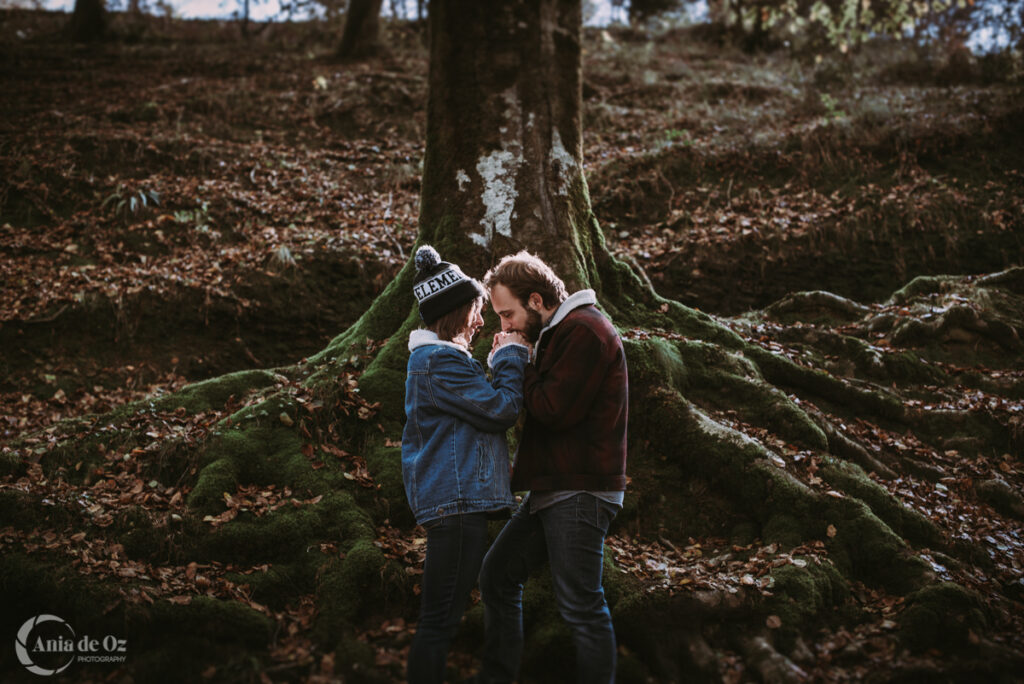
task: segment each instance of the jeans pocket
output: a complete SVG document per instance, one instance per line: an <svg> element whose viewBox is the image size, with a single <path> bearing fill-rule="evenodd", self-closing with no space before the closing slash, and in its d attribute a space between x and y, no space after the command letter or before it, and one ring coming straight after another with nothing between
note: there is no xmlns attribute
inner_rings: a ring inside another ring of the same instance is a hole
<svg viewBox="0 0 1024 684"><path fill-rule="evenodd" d="M597 529L603 530L606 535L609 528L618 511L618 507L598 497L588 493L580 493L575 496L578 519Z"/></svg>

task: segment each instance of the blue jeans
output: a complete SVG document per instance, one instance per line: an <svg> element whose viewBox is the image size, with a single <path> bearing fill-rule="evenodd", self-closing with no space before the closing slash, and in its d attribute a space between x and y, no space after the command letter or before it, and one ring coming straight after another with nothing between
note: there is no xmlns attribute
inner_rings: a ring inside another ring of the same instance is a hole
<svg viewBox="0 0 1024 684"><path fill-rule="evenodd" d="M523 646L522 594L525 581L531 572L547 562L550 566L556 602L561 615L571 629L576 652L577 681L583 684L614 682L616 663L616 643L611 617L602 588L603 544L609 526L619 507L588 494L582 493L531 515L528 503L520 507L503 529L484 559L480 580L480 587L485 610L485 641L482 668L476 680L483 683L513 682L517 678Z"/></svg>
<svg viewBox="0 0 1024 684"><path fill-rule="evenodd" d="M445 681L446 663L450 644L469 601L470 593L476 582L487 545L487 520L485 512L447 516L424 524L427 534L427 546L421 588L421 606L419 620L408 656L407 679L410 684L441 683Z"/></svg>

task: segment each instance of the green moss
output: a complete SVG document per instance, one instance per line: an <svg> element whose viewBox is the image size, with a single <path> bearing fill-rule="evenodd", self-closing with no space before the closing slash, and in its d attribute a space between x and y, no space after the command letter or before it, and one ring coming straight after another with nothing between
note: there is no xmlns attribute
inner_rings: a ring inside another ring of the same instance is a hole
<svg viewBox="0 0 1024 684"><path fill-rule="evenodd" d="M692 339L696 339L731 350L742 350L748 345L737 333L721 324L704 312L692 309L672 300L659 300L658 304L663 307L667 305L668 309L667 313L673 324L668 329Z"/></svg>
<svg viewBox="0 0 1024 684"><path fill-rule="evenodd" d="M770 319L783 324L810 323L821 326L835 327L858 319L869 312L868 308L846 298L825 291L805 291L791 293L767 307L764 312Z"/></svg>
<svg viewBox="0 0 1024 684"><path fill-rule="evenodd" d="M746 358L715 345L696 341L672 342L658 337L640 342L627 339L625 346L634 383L657 385L669 381L673 387L705 402L730 410L736 410L746 422L768 427L790 441L821 449L827 448L827 438L818 426L782 392L761 381L757 368ZM740 395L744 401L734 401Z"/></svg>
<svg viewBox="0 0 1024 684"><path fill-rule="evenodd" d="M849 597L849 585L838 570L826 560L819 563L813 558L793 557L797 564L788 564L772 570L771 574L773 595L767 599L763 607L765 614L775 614L781 618L782 626L777 633L777 644L784 650L789 650L802 629L810 622L818 619L830 610L844 602Z"/></svg>
<svg viewBox="0 0 1024 684"><path fill-rule="evenodd" d="M150 560L160 551L163 535L158 535L154 529L153 523L149 513L143 508L139 506L131 506L120 512L116 518L113 531L119 533L119 538L124 547L126 553L132 558Z"/></svg>
<svg viewBox="0 0 1024 684"><path fill-rule="evenodd" d="M317 470L313 469L309 458L297 450L282 453L276 465L277 471L275 482L288 484L297 497L308 498L331 491L339 486L336 478L338 472L327 467ZM338 466L328 457L324 461L332 466Z"/></svg>
<svg viewBox="0 0 1024 684"><path fill-rule="evenodd" d="M229 417L233 425L242 426L248 421L253 421L261 427L286 427L281 418L284 413L294 422L298 416L298 405L292 398L282 394L274 394L260 402L252 404L237 411Z"/></svg>
<svg viewBox="0 0 1024 684"><path fill-rule="evenodd" d="M279 424L274 427L245 426L223 431L207 446L207 457L215 455L218 460L229 460L234 464L239 480L247 483L289 485L290 481L281 479L282 469L297 455L301 456L302 440L295 430Z"/></svg>
<svg viewBox="0 0 1024 684"><path fill-rule="evenodd" d="M236 492L238 484L238 471L234 462L228 459L219 459L204 467L200 473L198 481L188 496L187 502L190 508L200 513L212 513L221 509L223 505L225 493L232 494Z"/></svg>
<svg viewBox="0 0 1024 684"><path fill-rule="evenodd" d="M388 342L378 353L359 380L359 390L363 397L371 403L380 403L378 414L380 420L401 424L404 420L404 400L406 373L409 354L408 347L408 336L419 324L418 316L410 315L395 334L391 336Z"/></svg>
<svg viewBox="0 0 1024 684"><path fill-rule="evenodd" d="M237 562L261 562L268 561L305 563L310 556L320 557L319 542L338 542L343 550L375 537L372 522L348 492L331 492L317 503L295 507L287 505L258 517L244 512L202 540L198 552L202 557Z"/></svg>
<svg viewBox="0 0 1024 684"><path fill-rule="evenodd" d="M732 526L729 535L729 544L737 546L746 546L752 544L759 536L759 529L757 525L750 521L743 520Z"/></svg>
<svg viewBox="0 0 1024 684"><path fill-rule="evenodd" d="M316 594L318 614L313 637L323 644L332 644L338 641L349 627L361 617L366 610L381 605L384 592L382 572L386 564L386 559L381 551L369 541L360 540L346 553L344 559L332 561L318 571Z"/></svg>
<svg viewBox="0 0 1024 684"><path fill-rule="evenodd" d="M336 530L342 540L353 543L359 540L373 540L376 535L372 520L366 511L360 507L355 498L348 492L333 492L324 497L318 507L330 530Z"/></svg>
<svg viewBox="0 0 1024 684"><path fill-rule="evenodd" d="M106 454L118 450L129 450L139 444L139 438L132 430L106 429L101 432L89 429L89 433L82 437L74 436L60 441L56 448L48 451L44 448L37 450L35 454L47 456L40 461L45 471L49 476L57 476L70 482L77 483L84 482L95 466L103 467ZM115 425L119 421L134 415L139 411L131 410L118 417L111 417L106 425ZM67 427L68 423L61 423L61 427Z"/></svg>
<svg viewBox="0 0 1024 684"><path fill-rule="evenodd" d="M28 530L38 525L46 519L46 512L38 498L28 493L13 489L0 490L0 518L5 526L10 525L18 529Z"/></svg>
<svg viewBox="0 0 1024 684"><path fill-rule="evenodd" d="M946 276L918 276L905 286L893 294L890 301L897 304L903 304L915 297L928 294L939 293L951 289L956 283L957 278Z"/></svg>
<svg viewBox="0 0 1024 684"><path fill-rule="evenodd" d="M835 499L821 495L773 464L759 443L714 422L673 392L657 389L645 400L641 429L657 438L651 442L650 451L671 453L679 445L688 445L681 465L690 473L705 479L714 488L729 495L735 511L746 519L762 521L764 534L788 545L810 538L829 539L830 550L838 566L864 580L899 591L907 591L920 586L930 572L922 560L913 555L903 541L863 503L850 497ZM838 532L834 538L827 538L828 525L833 525ZM643 430L645 424L658 428ZM909 516L907 525L914 523Z"/></svg>
<svg viewBox="0 0 1024 684"><path fill-rule="evenodd" d="M1001 479L996 478L977 482L975 486L979 499L987 503L1005 516L1024 519L1024 498L1012 487Z"/></svg>
<svg viewBox="0 0 1024 684"><path fill-rule="evenodd" d="M767 543L778 543L782 549L788 549L800 545L808 535L801 521L791 515L784 513L778 513L768 518L762 528L762 539Z"/></svg>
<svg viewBox="0 0 1024 684"><path fill-rule="evenodd" d="M374 443L367 445L366 458L367 466L379 488L376 498L378 503L384 507L384 515L390 518L392 523L398 525L412 525L414 520L406 498L401 467L401 447L387 447Z"/></svg>
<svg viewBox="0 0 1024 684"><path fill-rule="evenodd" d="M790 442L814 449L825 450L828 445L827 437L808 415L781 391L762 381L725 373L714 373L709 383L697 383L703 387L713 387L717 389L716 397L729 397L731 402L721 407L734 409L744 421L770 430ZM742 401L736 402L734 397L743 397Z"/></svg>
<svg viewBox="0 0 1024 684"><path fill-rule="evenodd" d="M631 378L631 384L657 378L663 382L668 381L674 387L682 391L689 385L689 370L676 344L661 338L653 338L643 341L628 339L622 340Z"/></svg>
<svg viewBox="0 0 1024 684"><path fill-rule="evenodd" d="M356 682L362 684L391 683L393 679L385 675L376 664L376 654L372 645L355 637L355 635L347 633L338 640L334 650L336 674L349 675L344 681Z"/></svg>
<svg viewBox="0 0 1024 684"><path fill-rule="evenodd" d="M234 642L256 647L265 647L272 637L275 625L272 619L242 603L235 601L217 599L205 596L196 596L187 604L177 604L161 601L152 605L148 628L161 634L175 633L201 636L216 642Z"/></svg>
<svg viewBox="0 0 1024 684"><path fill-rule="evenodd" d="M826 465L819 470L821 477L835 489L861 500L892 530L912 543L925 546L940 547L944 545L941 533L930 520L916 511L904 505L884 488L869 478L859 466L845 461L835 461Z"/></svg>
<svg viewBox="0 0 1024 684"><path fill-rule="evenodd" d="M204 540L200 552L204 558L240 562L283 561L302 557L305 553L319 553L319 549L308 549L310 540L324 537L325 524L311 505L294 508L288 506L260 517L249 520L238 518L222 526Z"/></svg>
<svg viewBox="0 0 1024 684"><path fill-rule="evenodd" d="M202 513L211 513L222 509L224 493L234 494L239 483L286 486L291 487L297 496L307 498L320 494L325 494L342 482L339 467L331 459L329 468L314 471L309 461L302 453L303 441L294 429L271 421L270 425L262 426L251 423L247 426L222 430L209 440L202 458L207 464L200 472L198 482L188 498L189 506Z"/></svg>
<svg viewBox="0 0 1024 684"><path fill-rule="evenodd" d="M644 451L652 455L675 454L680 466L692 476L704 479L713 487L725 487L724 491L732 492L740 502L763 504L768 497L772 487L763 475L772 473L756 467L758 460L767 456L762 446L741 434L713 422L675 392L658 389L646 397L633 397L642 402L641 410L632 412L640 423L640 431L651 436L651 442ZM684 451L679 452L678 445L688 445ZM761 512L755 517L759 518L765 513Z"/></svg>
<svg viewBox="0 0 1024 684"><path fill-rule="evenodd" d="M604 550L602 583L610 610L615 613L620 604L626 605L632 600L642 595L642 588L638 581L631 575L619 569L612 559L612 554L606 546Z"/></svg>
<svg viewBox="0 0 1024 684"><path fill-rule="evenodd" d="M193 679L201 680L206 669L215 669L217 678L227 681L244 681L254 679L263 667L260 661L274 633L274 621L240 602L220 600L204 596L196 596L186 605L160 601L151 606L143 605L133 607L126 616L125 628L129 635L129 660L132 672L140 681L171 682Z"/></svg>
<svg viewBox="0 0 1024 684"><path fill-rule="evenodd" d="M117 603L120 596L116 588L79 574L65 563L64 558L42 553L28 554L13 551L0 557L0 593L4 598L4 607L0 621L6 632L14 633L27 618L44 613L56 614L75 625L94 626L103 621L108 607Z"/></svg>
<svg viewBox="0 0 1024 684"><path fill-rule="evenodd" d="M570 629L560 617L553 617L536 624L527 632L523 651L522 671L536 674L539 682L569 682L575 680L576 666L575 650Z"/></svg>
<svg viewBox="0 0 1024 684"><path fill-rule="evenodd" d="M871 390L863 389L847 384L824 371L807 369L799 366L781 356L752 345L744 353L755 362L767 381L775 385L802 389L825 398L838 405L844 406L849 410L858 410L894 420L902 420L905 413L903 402L896 396L877 389Z"/></svg>
<svg viewBox="0 0 1024 684"><path fill-rule="evenodd" d="M0 453L0 478L7 477L15 477L21 474L24 468L21 458L16 454L12 452L8 452Z"/></svg>
<svg viewBox="0 0 1024 684"><path fill-rule="evenodd" d="M531 577L524 587L523 602L524 623L528 631L535 624L553 620L560 619L556 602L549 568L545 568Z"/></svg>
<svg viewBox="0 0 1024 684"><path fill-rule="evenodd" d="M156 684L178 684L184 681L203 681L212 677L212 681L257 681L267 665L267 654L244 644L211 641L205 637L181 633L168 633L162 636L149 634L142 639L129 639L129 669L131 680ZM181 654L189 654L186 659Z"/></svg>
<svg viewBox="0 0 1024 684"><path fill-rule="evenodd" d="M177 392L152 402L152 406L158 410L172 411L179 407L185 407L188 412L192 414L211 409L218 410L224 407L230 397L240 399L252 390L272 386L277 380L276 374L263 370L246 370L227 374L222 376L189 385Z"/></svg>
<svg viewBox="0 0 1024 684"><path fill-rule="evenodd" d="M225 573L225 579L239 586L248 585L254 600L275 610L283 610L289 602L302 595L313 593L315 589L315 575L318 563L322 560L323 556L319 554L305 554L296 562L274 564L264 570L254 572L249 574L235 573Z"/></svg>
<svg viewBox="0 0 1024 684"><path fill-rule="evenodd" d="M920 587L931 574L930 568L908 548L901 537L896 534L863 503L851 498L837 500L820 518L820 525L834 525L836 534L828 543L830 554L837 566L869 583L882 586L893 592L904 593Z"/></svg>
<svg viewBox="0 0 1024 684"><path fill-rule="evenodd" d="M898 619L900 639L912 650L919 651L936 647L944 651L962 651L970 648L971 634L982 636L989 625L982 598L972 591L955 583L945 582L925 587L907 596L907 606Z"/></svg>
<svg viewBox="0 0 1024 684"><path fill-rule="evenodd" d="M925 441L938 445L944 449L955 449L965 456L982 455L994 445L1009 444L1011 439L1011 431L988 413L980 411L932 410L917 415L914 420L915 434Z"/></svg>

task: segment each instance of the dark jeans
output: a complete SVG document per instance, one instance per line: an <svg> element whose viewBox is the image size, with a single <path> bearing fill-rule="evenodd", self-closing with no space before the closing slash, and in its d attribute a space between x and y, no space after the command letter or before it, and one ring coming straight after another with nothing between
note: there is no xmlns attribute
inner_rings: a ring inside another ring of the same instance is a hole
<svg viewBox="0 0 1024 684"><path fill-rule="evenodd" d="M470 593L477 580L488 539L486 513L447 516L424 524L427 531L427 547L421 589L421 606L419 619L408 657L407 680L412 684L444 682L449 646L469 601Z"/></svg>
<svg viewBox="0 0 1024 684"><path fill-rule="evenodd" d="M615 681L616 643L611 618L602 587L603 542L618 508L585 492L533 514L528 513L528 504L521 506L501 532L484 559L480 580L480 587L485 609L485 643L482 667L478 682L513 682L518 675L523 646L522 591L528 575L546 562L550 564L555 596L559 611L571 630L576 651L577 681L582 684L598 684Z"/></svg>

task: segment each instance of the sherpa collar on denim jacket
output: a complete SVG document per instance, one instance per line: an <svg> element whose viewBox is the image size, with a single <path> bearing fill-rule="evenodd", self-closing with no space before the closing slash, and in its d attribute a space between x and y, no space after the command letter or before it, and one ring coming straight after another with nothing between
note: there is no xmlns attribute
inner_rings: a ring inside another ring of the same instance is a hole
<svg viewBox="0 0 1024 684"><path fill-rule="evenodd" d="M441 340L435 332L424 329L417 329L410 333L408 348L410 352L421 346L430 345L439 345L448 346L458 350L471 357L469 350L465 347L459 344L449 341Z"/></svg>

